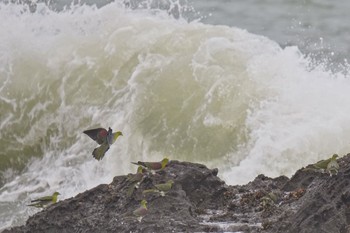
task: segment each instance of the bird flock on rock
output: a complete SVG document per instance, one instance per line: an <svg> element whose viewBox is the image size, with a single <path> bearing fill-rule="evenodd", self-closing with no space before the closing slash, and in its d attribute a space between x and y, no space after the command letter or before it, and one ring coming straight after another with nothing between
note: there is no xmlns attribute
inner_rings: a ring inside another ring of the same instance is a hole
<svg viewBox="0 0 350 233"><path fill-rule="evenodd" d="M169 158L165 158L160 161L154 162L146 162L140 161L131 163L138 166L136 174L128 174L126 178L129 183L130 181L130 187L127 193L127 197L131 197L145 179L163 170L169 163ZM82 132L87 135L99 145L92 151L93 158L99 161L102 160L112 144L114 144L118 137L123 135L121 131L113 132L109 126L108 130L104 128L98 128L86 130ZM141 222L143 217L148 213L147 202L147 198L148 194L158 194L163 197L174 187L174 181L170 179L162 183L154 184L148 189L141 191L144 198L140 202L140 206L131 213L136 219ZM334 154L331 158L319 161L305 168L305 170L321 171L323 173L327 172L330 176L337 175L339 170L339 165L337 161L338 155ZM57 202L59 192L55 192L50 196L45 196L33 200L27 206L42 208L46 207Z"/></svg>
<svg viewBox="0 0 350 233"><path fill-rule="evenodd" d="M99 161L102 160L112 144L114 144L118 137L123 135L121 131L113 132L109 126L108 130L104 128L100 128L90 129L82 132L87 135L99 145L99 146L94 149L92 153L93 157L94 158ZM128 193L129 198L139 187L145 178L155 174L160 171L161 171L167 166L169 162L169 158L165 158L160 161L154 162L142 162L144 161L133 162L131 163L138 166L136 174L128 174L127 179L131 184ZM141 193L145 196L150 193L155 193L161 196L165 196L167 192L171 190L174 184L174 180L169 180L163 183L153 184L152 188L145 190ZM58 198L59 192L55 192L49 196L40 197L30 201L32 202L26 206L28 206L40 208L44 208L48 206L57 202ZM138 219L138 221L141 221L148 211L146 199L142 199L138 208L133 211L132 215Z"/></svg>
<svg viewBox="0 0 350 233"><path fill-rule="evenodd" d="M130 186L126 196L131 197L133 194L140 186L143 181L156 173L161 171L166 168L169 162L169 158L165 158L160 161L154 162L144 162L140 161L136 162L132 162L132 164L138 165L136 174L128 174L126 180L130 182ZM152 184L152 188L143 191L142 193L144 196L146 198L148 193L154 193L159 194L164 197L173 187L174 181L170 179L164 183ZM140 207L133 211L133 215L141 222L142 218L147 214L148 210L147 205L147 201L146 199L142 199L140 203Z"/></svg>

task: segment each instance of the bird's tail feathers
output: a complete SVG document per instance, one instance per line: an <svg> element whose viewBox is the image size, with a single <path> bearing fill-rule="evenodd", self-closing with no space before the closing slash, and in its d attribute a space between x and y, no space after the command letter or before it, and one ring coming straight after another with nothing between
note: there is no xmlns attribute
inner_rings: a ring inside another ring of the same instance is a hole
<svg viewBox="0 0 350 233"><path fill-rule="evenodd" d="M109 150L109 145L107 144L103 144L99 147L95 148L93 152L92 153L93 157L98 160L100 160L104 157L105 153Z"/></svg>
<svg viewBox="0 0 350 233"><path fill-rule="evenodd" d="M140 161L136 162L130 162L133 164L141 166L146 167L145 163Z"/></svg>
<svg viewBox="0 0 350 233"><path fill-rule="evenodd" d="M44 206L40 203L33 203L31 204L26 205L29 206L40 208L43 208Z"/></svg>

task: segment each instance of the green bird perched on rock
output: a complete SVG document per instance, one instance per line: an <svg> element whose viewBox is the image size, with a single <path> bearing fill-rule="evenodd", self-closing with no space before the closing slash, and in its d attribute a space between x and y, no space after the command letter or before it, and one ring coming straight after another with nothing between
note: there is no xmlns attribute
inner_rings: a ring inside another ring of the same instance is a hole
<svg viewBox="0 0 350 233"><path fill-rule="evenodd" d="M140 203L140 207L133 211L133 215L137 217L138 221L141 222L142 218L146 215L148 211L147 206L147 201L143 199Z"/></svg>
<svg viewBox="0 0 350 233"><path fill-rule="evenodd" d="M336 175L338 174L339 166L338 162L336 161L336 157L338 157L337 155L333 160L333 156L330 162L328 164L326 169L329 173L331 177L332 176L334 172L335 176Z"/></svg>
<svg viewBox="0 0 350 233"><path fill-rule="evenodd" d="M46 196L30 201L33 203L26 206L31 206L39 208L43 208L49 205L57 202L57 196L61 194L58 192L54 192L52 196Z"/></svg>
<svg viewBox="0 0 350 233"><path fill-rule="evenodd" d="M165 183L155 184L155 189L152 189L144 190L143 193L157 192L161 194L161 196L165 196L165 193L172 189L174 182L173 180L169 180Z"/></svg>
<svg viewBox="0 0 350 233"><path fill-rule="evenodd" d="M135 189L138 189L140 184L141 184L144 179L146 174L144 173L146 172L144 168L141 166L139 166L136 174L128 174L126 180L132 183L130 186L129 191L128 189L127 196L129 197L133 194Z"/></svg>
<svg viewBox="0 0 350 233"><path fill-rule="evenodd" d="M142 166L139 166L137 170L136 174L128 174L127 176L127 180L131 182L139 182L144 178L145 174L145 172L146 172Z"/></svg>
<svg viewBox="0 0 350 233"><path fill-rule="evenodd" d="M98 160L101 160L109 149L111 144L112 144L116 141L119 136L123 136L122 132L118 131L114 133L113 133L111 128L109 126L109 129L107 130L103 128L99 128L87 130L83 131L83 133L87 134L90 138L97 142L101 146L94 149L92 153L93 157Z"/></svg>
<svg viewBox="0 0 350 233"><path fill-rule="evenodd" d="M169 162L169 159L167 158L165 158L159 162L145 162L139 161L136 163L137 162L132 162L133 164L142 166L146 168L148 170L152 171L152 172L161 170L165 168Z"/></svg>
<svg viewBox="0 0 350 233"><path fill-rule="evenodd" d="M339 169L339 165L336 160L338 156L339 155L335 154L330 158L325 160L322 160L313 165L313 167L317 169L321 169L330 173L331 177L333 173L333 172L337 174Z"/></svg>
<svg viewBox="0 0 350 233"><path fill-rule="evenodd" d="M277 197L273 192L271 192L261 198L260 201L261 205L263 209L264 210L265 210L271 207L276 203L278 198Z"/></svg>

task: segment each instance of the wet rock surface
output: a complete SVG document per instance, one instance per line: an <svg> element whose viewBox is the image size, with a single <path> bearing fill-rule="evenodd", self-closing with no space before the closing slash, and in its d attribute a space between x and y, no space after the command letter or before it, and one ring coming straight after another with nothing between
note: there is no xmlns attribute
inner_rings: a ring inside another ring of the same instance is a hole
<svg viewBox="0 0 350 233"><path fill-rule="evenodd" d="M185 162L171 161L165 169L154 174L145 174L141 183L135 186L135 182L132 175L115 177L111 184L102 184L75 197L60 201L29 218L26 225L5 230L6 233L15 232L163 232L301 232L349 232L350 218L350 154L338 159L340 167L338 174L332 176L322 172L303 168L297 171L290 179L282 176L273 179L262 175L257 176L253 181L245 185L227 186L217 175L218 169L209 169L204 165ZM158 193L142 193L145 190L154 188L155 184L164 183L169 180L175 181L172 189L163 196ZM140 221L133 215L133 211L139 207L142 199L147 200L148 213Z"/></svg>

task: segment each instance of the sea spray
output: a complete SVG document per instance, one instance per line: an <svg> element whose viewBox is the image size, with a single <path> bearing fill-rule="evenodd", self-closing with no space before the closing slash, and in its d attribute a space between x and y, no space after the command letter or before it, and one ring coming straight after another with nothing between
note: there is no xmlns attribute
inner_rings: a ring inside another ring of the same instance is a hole
<svg viewBox="0 0 350 233"><path fill-rule="evenodd" d="M246 120L246 125L249 130L249 140L242 150L244 157L239 163L239 165L227 170L223 177L229 182L238 183L243 183L254 178L258 174L263 174L274 177L281 175L292 175L296 169L319 160L330 157L333 153L346 154L349 150L349 144L347 139L350 133L350 128L347 122L348 111L346 107L350 102L347 91L350 87L349 79L342 73L334 73L325 70L323 66L314 66L311 60L301 54L296 47L287 47L276 56L266 56L262 59L258 59L251 64L256 81L260 79L261 85L271 96L260 101L249 113ZM229 160L235 156L229 156Z"/></svg>

